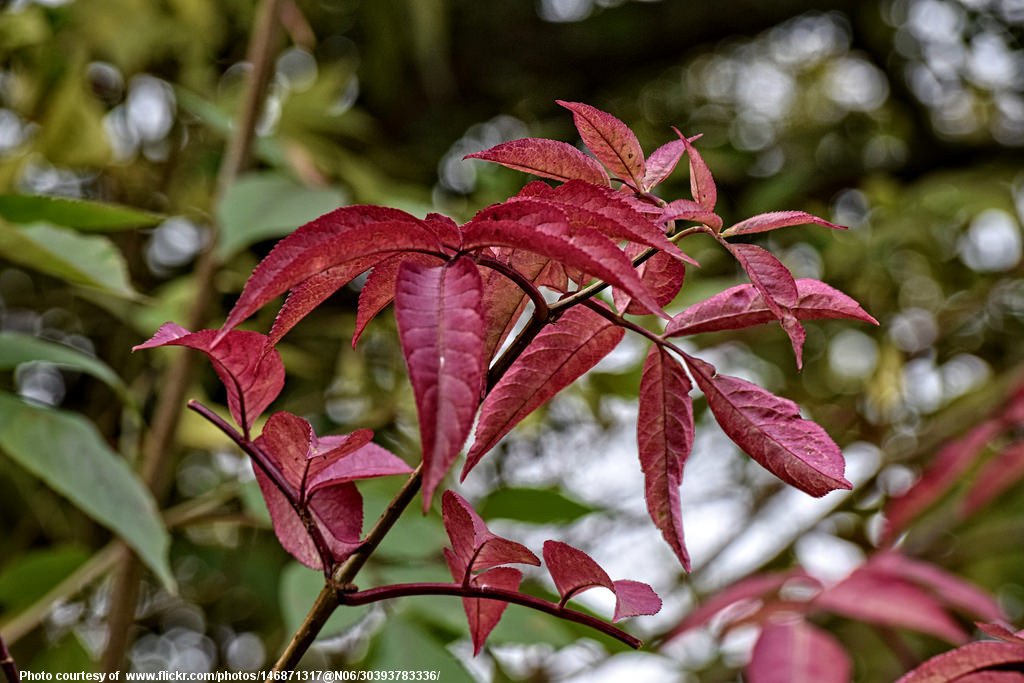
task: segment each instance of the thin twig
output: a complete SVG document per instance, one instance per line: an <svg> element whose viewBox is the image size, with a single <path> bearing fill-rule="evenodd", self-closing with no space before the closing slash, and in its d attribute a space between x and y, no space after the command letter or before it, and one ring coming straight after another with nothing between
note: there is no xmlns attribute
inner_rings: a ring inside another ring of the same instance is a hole
<svg viewBox="0 0 1024 683"><path fill-rule="evenodd" d="M0 667L5 673L8 683L20 683L21 679L17 665L13 657L10 653L1 634L0 636Z"/></svg>
<svg viewBox="0 0 1024 683"><path fill-rule="evenodd" d="M546 299L533 282L511 266L492 257L481 256L476 260L479 264L492 269L500 273L517 284L532 301L536 310L541 311L540 316L546 318L548 314L548 305Z"/></svg>
<svg viewBox="0 0 1024 683"><path fill-rule="evenodd" d="M338 592L337 601L344 605L355 606L364 605L383 600L407 596L428 595L444 595L468 598L494 599L516 604L553 615L557 617L585 625L620 641L635 649L642 647L642 641L607 622L593 616L523 593L490 587L477 587L451 583L409 583L389 585L357 592Z"/></svg>
<svg viewBox="0 0 1024 683"><path fill-rule="evenodd" d="M272 69L272 48L276 40L277 18L283 0L262 0L246 54L252 70L247 91L218 173L215 203L223 197L227 189L247 166L252 142ZM165 498L170 481L171 445L180 420L185 399L196 365L195 354L183 353L177 355L168 368L158 397L150 430L143 448L141 470L143 479L159 501ZM113 583L107 627L108 638L101 665L103 671L110 673L120 670L128 644L142 572L138 559L126 547L123 551L125 559ZM194 301L188 316L189 329L199 329L206 323L214 289L214 279L219 266L216 254L216 231L198 259L194 276L195 288Z"/></svg>
<svg viewBox="0 0 1024 683"><path fill-rule="evenodd" d="M413 472L382 513L362 544L335 572L332 585L325 586L274 666L272 673L292 670L297 665L337 606L336 588L350 584L380 543L398 520L418 492L422 481L422 462Z"/></svg>
<svg viewBox="0 0 1024 683"><path fill-rule="evenodd" d="M607 282L600 280L596 280L586 287L563 297L550 306L551 315L555 315L568 308L581 302L592 298L609 286ZM668 240L674 243L694 234L703 233L715 234L707 226L701 225L688 228L672 235ZM662 250L651 246L632 259L632 266L636 268Z"/></svg>

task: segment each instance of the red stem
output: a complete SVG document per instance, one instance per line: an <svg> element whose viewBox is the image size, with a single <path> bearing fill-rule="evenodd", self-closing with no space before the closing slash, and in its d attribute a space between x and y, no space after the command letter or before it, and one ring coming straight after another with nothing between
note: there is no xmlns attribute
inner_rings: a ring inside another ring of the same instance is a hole
<svg viewBox="0 0 1024 683"><path fill-rule="evenodd" d="M536 316L547 319L548 315L548 306L547 302L542 294L533 282L511 266L491 257L481 255L477 257L477 262L500 273L518 285L530 298L538 312Z"/></svg>
<svg viewBox="0 0 1024 683"><path fill-rule="evenodd" d="M523 606L590 627L618 640L635 649L642 648L642 641L614 626L593 616L575 610L567 609L556 604L519 592L490 587L476 587L450 583L424 583L395 584L354 592L338 592L337 599L340 604L352 606L364 605L383 600L407 596L428 595L446 595L467 598L483 598L494 599Z"/></svg>
<svg viewBox="0 0 1024 683"><path fill-rule="evenodd" d="M21 679L19 670L15 661L1 635L0 637L0 667L4 672L7 679L8 683L20 683Z"/></svg>

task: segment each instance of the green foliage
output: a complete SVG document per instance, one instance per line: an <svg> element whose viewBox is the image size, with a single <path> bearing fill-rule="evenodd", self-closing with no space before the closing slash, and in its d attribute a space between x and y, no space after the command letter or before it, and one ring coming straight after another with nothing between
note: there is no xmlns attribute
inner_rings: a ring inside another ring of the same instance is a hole
<svg viewBox="0 0 1024 683"><path fill-rule="evenodd" d="M17 332L0 332L0 370L13 370L23 363L36 362L50 363L63 369L82 371L89 374L105 383L117 392L123 399L132 400L123 381L112 368L100 360L73 347Z"/></svg>
<svg viewBox="0 0 1024 683"><path fill-rule="evenodd" d="M155 225L165 218L158 214L118 205L87 200L39 195L0 195L0 217L14 223L30 223L43 222L74 228L83 231L107 231L124 230Z"/></svg>
<svg viewBox="0 0 1024 683"><path fill-rule="evenodd" d="M94 289L100 292L119 297L133 298L138 296L129 281L127 266L121 253L107 237L81 235L74 230L45 224L15 225L0 221L0 254L7 260L60 279L72 284Z"/></svg>
<svg viewBox="0 0 1024 683"><path fill-rule="evenodd" d="M119 534L136 552L167 588L173 590L175 585L168 558L169 536L150 493L121 457L106 445L94 425L76 414L31 405L10 394L0 393L0 450L66 497L95 520Z"/></svg>
<svg viewBox="0 0 1024 683"><path fill-rule="evenodd" d="M277 173L254 173L241 177L230 187L218 207L218 216L221 228L218 249L221 257L227 259L240 250L257 242L286 235L297 227L327 212L345 204L345 195L335 188L314 188L306 187Z"/></svg>

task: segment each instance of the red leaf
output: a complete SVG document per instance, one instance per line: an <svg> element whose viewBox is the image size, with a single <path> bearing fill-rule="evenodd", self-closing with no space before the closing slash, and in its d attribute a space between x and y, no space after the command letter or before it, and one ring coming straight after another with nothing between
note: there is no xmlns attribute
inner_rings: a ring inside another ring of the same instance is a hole
<svg viewBox="0 0 1024 683"><path fill-rule="evenodd" d="M651 586L645 583L631 580L615 580L613 592L616 596L616 606L612 621L616 622L626 618L657 614L661 609L663 602Z"/></svg>
<svg viewBox="0 0 1024 683"><path fill-rule="evenodd" d="M646 171L642 189L648 191L663 182L673 171L686 150L685 144L679 139L668 142L657 149L646 159ZM689 142L694 142L703 136L699 134L689 138Z"/></svg>
<svg viewBox="0 0 1024 683"><path fill-rule="evenodd" d="M354 484L347 483L324 488L308 507L329 548L335 562L342 561L361 546L360 538L362 527L362 499ZM319 570L323 568L320 556L303 523L283 494L262 470L254 468L256 478L268 508L275 533L283 548L305 566Z"/></svg>
<svg viewBox="0 0 1024 683"><path fill-rule="evenodd" d="M543 551L544 561L554 581L563 605L577 594L594 587L605 587L614 592L614 583L604 570L586 553L572 546L558 541L550 540L544 542Z"/></svg>
<svg viewBox="0 0 1024 683"><path fill-rule="evenodd" d="M323 466L317 466L317 456L313 456L307 486L310 495L327 486L370 478L411 473L412 469L400 458L377 444L366 443L350 453L341 456L337 451L330 451L322 456Z"/></svg>
<svg viewBox="0 0 1024 683"><path fill-rule="evenodd" d="M686 571L690 570L690 559L685 547L679 495L684 464L692 449L694 438L693 407L689 392L693 386L681 365L658 345L651 348L644 364L639 393L639 411L637 423L638 452L645 481L645 496L650 517L678 558Z"/></svg>
<svg viewBox="0 0 1024 683"><path fill-rule="evenodd" d="M646 172L644 155L638 140L632 130L618 118L586 104L556 100L558 104L570 110L573 114L575 125L583 141L599 160L620 179L627 182L635 189L642 189Z"/></svg>
<svg viewBox="0 0 1024 683"><path fill-rule="evenodd" d="M647 584L634 581L621 581L613 582L604 570L586 553L572 546L558 541L549 540L544 542L543 551L544 561L554 581L563 606L576 595L591 588L604 587L612 591L616 598L614 621L632 616L656 614L662 606L661 600Z"/></svg>
<svg viewBox="0 0 1024 683"><path fill-rule="evenodd" d="M464 248L468 250L488 246L502 246L525 250L551 258L569 267L582 270L628 292L651 311L666 317L640 279L629 260L613 242L593 229L571 227L565 212L547 202L521 199L490 207L481 212L464 226Z"/></svg>
<svg viewBox="0 0 1024 683"><path fill-rule="evenodd" d="M730 244L729 248L750 278L752 283L761 295L767 307L780 322L790 339L794 352L798 369L802 367L802 347L807 334L791 310L798 304L799 296L796 284L789 270L769 252L755 245L745 244Z"/></svg>
<svg viewBox="0 0 1024 683"><path fill-rule="evenodd" d="M1024 645L1024 631L1015 632L1011 630L1005 625L998 623L983 623L975 622L977 628L986 634L998 640L1016 644Z"/></svg>
<svg viewBox="0 0 1024 683"><path fill-rule="evenodd" d="M442 244L451 249L456 251L461 249L461 230L457 223L449 217L442 214L432 212L427 214L423 221L424 226L434 233Z"/></svg>
<svg viewBox="0 0 1024 683"><path fill-rule="evenodd" d="M227 392L229 409L237 424L247 431L258 417L277 396L283 387L285 378L285 370L279 354L270 344L267 336L255 332L241 331L219 332L215 330L204 330L193 333L173 323L168 322L161 326L150 340L134 347L132 351L170 345L183 346L201 351L209 357ZM215 339L221 334L225 335L219 342Z"/></svg>
<svg viewBox="0 0 1024 683"><path fill-rule="evenodd" d="M745 380L717 374L712 365L686 354L685 360L717 421L727 436L760 464L784 481L814 496L822 496L835 489L849 489L853 487L844 477L844 460L839 448L819 425L800 416L797 404L776 396Z"/></svg>
<svg viewBox="0 0 1024 683"><path fill-rule="evenodd" d="M684 283L686 270L684 265L664 252L658 252L636 268L638 274L653 295L657 303L663 308L676 298ZM642 315L646 313L645 309L634 304L631 296L617 289L613 289L613 299L617 308L625 314ZM627 246L625 254L630 258L636 258L643 250L641 246L631 244Z"/></svg>
<svg viewBox="0 0 1024 683"><path fill-rule="evenodd" d="M768 308L763 297L753 285L743 284L725 290L687 309L672 318L666 327L665 336L670 337L743 328L772 322L777 318ZM878 321L864 311L855 300L822 282L812 279L800 279L795 281L797 292L797 302L790 310L799 320L845 318L859 320L877 325Z"/></svg>
<svg viewBox="0 0 1024 683"><path fill-rule="evenodd" d="M930 563L912 559L897 551L882 551L873 555L867 564L862 567L861 571L908 580L927 589L947 605L957 608L977 618L993 621L1004 619L1004 615L996 600L975 585Z"/></svg>
<svg viewBox="0 0 1024 683"><path fill-rule="evenodd" d="M489 530L483 520L466 500L453 491L447 489L442 496L442 513L446 531L452 544L452 556L450 564L459 570L452 574L456 581L463 582L474 572L512 563L519 563L539 566L540 562L534 553L523 545L496 535Z"/></svg>
<svg viewBox="0 0 1024 683"><path fill-rule="evenodd" d="M562 182L577 179L600 185L609 185L608 175L598 162L571 145L559 141L537 138L526 138L500 144L483 151L467 155L464 159L477 159L497 163L513 169Z"/></svg>
<svg viewBox="0 0 1024 683"><path fill-rule="evenodd" d="M716 592L706 601L687 615L666 637L667 641L692 629L702 626L722 611L738 603L766 598L770 594L774 594L788 582L792 580L799 580L809 582L815 586L820 586L817 580L807 575L804 570L798 568L787 571L752 575L738 581Z"/></svg>
<svg viewBox="0 0 1024 683"><path fill-rule="evenodd" d="M351 434L318 438L307 421L291 413L277 412L269 418L255 443L295 491L301 506L308 510L328 545L335 561L341 561L359 547L362 524L362 499L352 482L356 480L410 472L408 465L382 447L369 442L373 432L360 430ZM277 535L283 547L305 565L317 569L322 568L319 554L303 523L285 496L260 468L254 468Z"/></svg>
<svg viewBox="0 0 1024 683"><path fill-rule="evenodd" d="M745 671L747 683L847 683L851 680L852 664L848 654L833 636L801 619L794 618L785 620L773 620L764 625Z"/></svg>
<svg viewBox="0 0 1024 683"><path fill-rule="evenodd" d="M402 263L408 261L424 265L438 265L438 259L428 255L416 253L400 253L380 261L372 270L359 294L355 326L352 339L352 347L355 348L367 325L385 308L393 301L399 269Z"/></svg>
<svg viewBox="0 0 1024 683"><path fill-rule="evenodd" d="M704 224L717 230L722 227L722 220L713 210L705 208L696 202L684 199L679 199L671 202L664 207L658 220L661 224L676 220L684 220Z"/></svg>
<svg viewBox="0 0 1024 683"><path fill-rule="evenodd" d="M966 634L936 599L915 585L903 580L862 570L857 570L841 582L820 593L812 602L815 607L859 620L884 626L906 628L929 634L952 643L963 643L967 638Z"/></svg>
<svg viewBox="0 0 1024 683"><path fill-rule="evenodd" d="M976 672L981 673L987 668L1008 665L1020 666L1024 661L1024 645L999 642L974 642L933 657L899 679L896 683L947 683L954 680L959 681L977 680L966 676Z"/></svg>
<svg viewBox="0 0 1024 683"><path fill-rule="evenodd" d="M571 181L539 196L540 200L554 203L565 212L571 224L575 227L591 228L615 240L626 240L663 250L682 261L696 265L695 261L684 253L665 236L664 230L644 215L633 208L621 192L579 181Z"/></svg>
<svg viewBox="0 0 1024 683"><path fill-rule="evenodd" d="M495 628L508 605L507 601L476 598L463 598L462 602L469 626L474 648L474 656L478 655L491 631ZM513 591L518 591L523 575L517 568L499 567L472 578L471 585L481 588L487 587ZM453 553L445 548L445 557L451 572L456 575L458 570Z"/></svg>
<svg viewBox="0 0 1024 683"><path fill-rule="evenodd" d="M974 427L963 437L943 447L918 481L903 494L890 500L885 508L886 526L882 538L883 545L892 542L909 524L947 492L952 486L958 482L983 451L990 440L1002 431L1003 425L998 420L989 420Z"/></svg>
<svg viewBox="0 0 1024 683"><path fill-rule="evenodd" d="M380 260L380 255L373 255L331 268L311 276L291 289L285 302L277 314L269 334L270 343L276 345L284 335L313 310L333 294Z"/></svg>
<svg viewBox="0 0 1024 683"><path fill-rule="evenodd" d="M396 315L401 343L416 400L423 454L423 507L428 510L433 492L444 477L468 437L479 402L486 369L483 356L484 322L482 310L482 282L476 266L471 259L463 257L442 266L432 266L406 261L401 265L396 286Z"/></svg>
<svg viewBox="0 0 1024 683"><path fill-rule="evenodd" d="M678 136L685 146L689 160L691 192L694 200L702 207L709 211L713 211L717 202L717 189L712 175L706 163L690 142L678 129L674 129Z"/></svg>
<svg viewBox="0 0 1024 683"><path fill-rule="evenodd" d="M577 306L569 309L557 322L541 331L490 392L482 404L473 444L461 475L463 479L487 452L518 423L537 408L594 366L616 346L624 335L624 330L589 309Z"/></svg>
<svg viewBox="0 0 1024 683"><path fill-rule="evenodd" d="M807 224L816 224L839 230L845 230L846 227L835 224L813 215L802 211L777 211L757 215L742 221L721 232L722 236L730 236L763 232L791 226Z"/></svg>
<svg viewBox="0 0 1024 683"><path fill-rule="evenodd" d="M1000 496L1011 488L1017 485L1024 476L1024 442L1018 442L1009 446L985 464L973 482L961 506L960 516L966 517L971 515Z"/></svg>
<svg viewBox="0 0 1024 683"><path fill-rule="evenodd" d="M668 142L656 149L646 160L646 171L641 190L648 191L662 182L672 173L685 151L685 144L679 139Z"/></svg>
<svg viewBox="0 0 1024 683"><path fill-rule="evenodd" d="M325 270L365 257L399 251L416 250L441 253L442 248L436 236L418 219L401 211L372 206L351 206L337 209L304 225L280 241L255 269L224 325L225 330L235 327L263 305L304 280Z"/></svg>

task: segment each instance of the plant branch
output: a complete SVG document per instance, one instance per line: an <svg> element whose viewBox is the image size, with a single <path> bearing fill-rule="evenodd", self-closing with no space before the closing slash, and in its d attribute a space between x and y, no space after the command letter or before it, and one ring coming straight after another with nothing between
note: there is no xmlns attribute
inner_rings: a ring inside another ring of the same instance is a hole
<svg viewBox="0 0 1024 683"><path fill-rule="evenodd" d="M596 280L586 287L564 297L550 306L551 315L555 315L564 310L583 301L592 298L610 285L606 281ZM716 234L706 226L701 225L685 229L669 237L669 241L675 243L688 236L700 233L707 233ZM647 249L632 259L633 268L637 267L662 250L652 247Z"/></svg>
<svg viewBox="0 0 1024 683"><path fill-rule="evenodd" d="M454 583L410 583L389 585L357 592L338 592L337 601L344 605L355 606L364 605L383 600L407 596L428 595L445 595L466 598L478 598L493 599L520 605L561 618L588 626L620 641L637 650L642 646L642 641L601 619L527 594L497 588L466 586Z"/></svg>
<svg viewBox="0 0 1024 683"><path fill-rule="evenodd" d="M419 491L422 481L422 463L413 472L392 499L359 548L341 565L336 569L330 583L323 588L301 624L280 656L271 671L279 672L292 670L299 662L338 605L336 597L339 588L349 585Z"/></svg>
<svg viewBox="0 0 1024 683"><path fill-rule="evenodd" d="M197 401L189 400L188 407L202 416L233 440L238 447L244 451L282 494L302 522L319 555L325 576L330 576L334 566L333 555L324 537L306 505L300 500L300 495L260 447L246 436L240 433L218 415Z"/></svg>
<svg viewBox="0 0 1024 683"><path fill-rule="evenodd" d="M490 367L487 374L486 389L488 393L497 384L514 362L525 350L533 340L550 320L551 316L549 310L545 309L542 314L539 309L535 309L530 321L513 341L506 350Z"/></svg>
<svg viewBox="0 0 1024 683"><path fill-rule="evenodd" d="M294 669L311 645L338 604L337 594L354 595L345 592L376 548L400 517L418 491L422 482L422 463L412 474L384 511L360 548L337 569L328 585L323 588L301 624L271 670L275 673ZM486 392L490 391L540 332L558 313L579 302L586 301L608 286L605 282L597 282L552 305L548 304L535 285L513 269L494 259L483 257L477 262L504 274L518 284L534 303L534 312L529 322L505 351L491 366L487 374ZM650 336L658 343L674 348L673 344L616 315L616 322ZM594 618L569 610L558 610L557 604L543 603L553 608L558 616L578 620L566 614L577 614L588 619ZM651 257L659 250L651 248L633 259L634 268ZM675 242L688 235L703 231L706 227L700 226L673 235L670 239ZM595 619L598 629L608 632L609 624ZM624 633L627 643L639 642ZM605 307L597 307L615 316Z"/></svg>
<svg viewBox="0 0 1024 683"><path fill-rule="evenodd" d="M19 670L14 659L10 653L6 645L2 636L0 636L0 667L4 672L9 683L20 683L21 679Z"/></svg>
<svg viewBox="0 0 1024 683"><path fill-rule="evenodd" d="M534 304L535 310L540 311L540 316L546 319L548 315L548 305L546 300L534 283L514 268L494 258L481 256L477 259L478 263L498 272L514 282L526 293Z"/></svg>
<svg viewBox="0 0 1024 683"><path fill-rule="evenodd" d="M350 585L371 555L411 502L420 488L422 481L422 462L413 472L382 513L362 544L335 572L330 585L325 586L308 612L302 624L297 630L275 664L271 672L280 672L294 669L338 604L336 597L339 588ZM491 389L547 323L550 318L545 301L544 307L536 306L530 322L488 371L487 382L487 392Z"/></svg>

